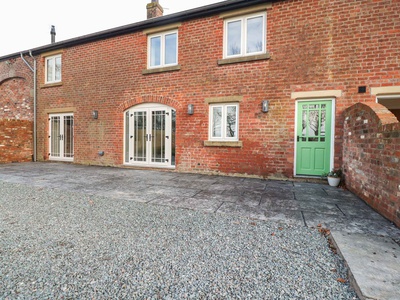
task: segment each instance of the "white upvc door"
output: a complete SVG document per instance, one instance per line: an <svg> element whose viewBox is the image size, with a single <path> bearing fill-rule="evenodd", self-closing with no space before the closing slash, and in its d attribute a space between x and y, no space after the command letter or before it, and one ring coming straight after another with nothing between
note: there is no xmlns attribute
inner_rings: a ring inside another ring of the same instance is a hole
<svg viewBox="0 0 400 300"><path fill-rule="evenodd" d="M74 117L72 113L63 113L61 114L50 114L49 117L49 159L52 160L73 161L74 153Z"/></svg>
<svg viewBox="0 0 400 300"><path fill-rule="evenodd" d="M167 106L154 104L144 104L126 111L125 116L125 163L127 164L157 167L173 167L175 164L175 111Z"/></svg>

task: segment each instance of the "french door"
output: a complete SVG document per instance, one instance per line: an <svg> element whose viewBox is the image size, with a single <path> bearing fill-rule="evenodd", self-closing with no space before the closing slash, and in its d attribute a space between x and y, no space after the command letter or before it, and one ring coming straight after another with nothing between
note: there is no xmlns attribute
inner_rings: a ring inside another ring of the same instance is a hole
<svg viewBox="0 0 400 300"><path fill-rule="evenodd" d="M331 159L332 113L332 101L328 100L323 101L299 101L297 104L297 120L296 129L297 133L296 140L296 175L303 175L320 176L330 170Z"/></svg>
<svg viewBox="0 0 400 300"><path fill-rule="evenodd" d="M53 114L49 115L49 159L54 160L73 161L74 151L74 117L72 113L64 113L62 114Z"/></svg>
<svg viewBox="0 0 400 300"><path fill-rule="evenodd" d="M143 104L130 109L125 112L125 164L139 165L143 166L160 167L173 167L175 164L175 131L176 113L172 108L158 104Z"/></svg>

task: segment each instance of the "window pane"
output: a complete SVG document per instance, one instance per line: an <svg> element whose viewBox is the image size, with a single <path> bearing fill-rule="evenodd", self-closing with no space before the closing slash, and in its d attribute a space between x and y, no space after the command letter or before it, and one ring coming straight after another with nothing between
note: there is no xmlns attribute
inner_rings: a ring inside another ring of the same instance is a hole
<svg viewBox="0 0 400 300"><path fill-rule="evenodd" d="M60 81L61 79L61 57L56 57L55 60L55 81Z"/></svg>
<svg viewBox="0 0 400 300"><path fill-rule="evenodd" d="M52 57L51 59L47 59L47 82L49 82L53 81L53 74L54 64L54 60Z"/></svg>
<svg viewBox="0 0 400 300"><path fill-rule="evenodd" d="M175 33L171 34L169 34L165 36L165 64L176 64L177 62L177 34Z"/></svg>
<svg viewBox="0 0 400 300"><path fill-rule="evenodd" d="M226 137L236 137L237 132L236 128L237 120L237 107L235 106L227 106L226 127Z"/></svg>
<svg viewBox="0 0 400 300"><path fill-rule="evenodd" d="M161 51L161 37L157 36L159 37L154 37L150 39L150 66L158 66L160 65Z"/></svg>
<svg viewBox="0 0 400 300"><path fill-rule="evenodd" d="M222 127L221 128L222 114L222 108L220 107L213 107L212 112L213 110L212 123L212 137L222 137L222 131L221 133Z"/></svg>
<svg viewBox="0 0 400 300"><path fill-rule="evenodd" d="M237 55L241 53L241 25L242 21L238 20L240 21L229 22L227 26L227 55L229 56L233 55Z"/></svg>
<svg viewBox="0 0 400 300"><path fill-rule="evenodd" d="M247 20L247 53L262 52L263 50L264 43L262 42L264 41L263 34L263 18L262 16L254 18L251 18Z"/></svg>

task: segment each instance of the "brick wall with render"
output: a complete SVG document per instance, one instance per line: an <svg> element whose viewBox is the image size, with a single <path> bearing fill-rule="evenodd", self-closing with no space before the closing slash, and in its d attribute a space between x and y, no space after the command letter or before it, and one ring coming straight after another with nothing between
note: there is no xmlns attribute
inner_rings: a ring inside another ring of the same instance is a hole
<svg viewBox="0 0 400 300"><path fill-rule="evenodd" d="M397 56L400 46L400 21L398 17L400 2L387 0L381 1L318 1L306 0L273 2L272 7L267 10L267 48L271 59L225 65L218 65L217 61L222 58L224 20L217 15L183 22L179 28L179 71L142 75L147 63L147 38L143 31L63 49L62 54L63 68L61 85L39 87L38 159L48 159L48 112L74 110L75 130L75 163L107 165L123 165L123 111L127 106L149 101L169 104L177 111L176 170L183 171L228 174L249 174L258 176L284 178L293 176L294 155L295 113L296 99L291 99L291 92L322 90L342 90L342 96L336 99L335 165L340 167L342 160L343 110L357 102L374 101L373 96L369 96L370 87L386 85L400 85L400 63ZM205 98L238 95L243 97L239 110L239 139L244 143L242 148L218 147L206 147L203 142L208 139L208 106L205 102ZM39 59L38 81L44 83L44 54ZM261 102L264 98L270 100L269 113L261 113ZM186 108L189 103L194 105L195 113L191 116L187 115ZM358 86L367 86L367 94L358 94ZM91 117L91 110L98 110L99 118L95 121ZM97 154L100 149L106 152L101 157Z"/></svg>
<svg viewBox="0 0 400 300"><path fill-rule="evenodd" d="M33 74L20 58L16 59L10 59L0 63L0 163L32 161L33 151ZM27 58L31 64L31 59Z"/></svg>
<svg viewBox="0 0 400 300"><path fill-rule="evenodd" d="M372 102L368 102L363 104L359 103L352 106L345 111L343 154L343 165L347 188L360 197L365 201L373 208L400 227L400 124L394 115L383 106L377 103Z"/></svg>

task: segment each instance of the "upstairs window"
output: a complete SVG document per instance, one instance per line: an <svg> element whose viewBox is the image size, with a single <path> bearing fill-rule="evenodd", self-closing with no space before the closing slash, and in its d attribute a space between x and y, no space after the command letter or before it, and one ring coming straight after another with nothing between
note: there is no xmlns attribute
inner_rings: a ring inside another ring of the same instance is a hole
<svg viewBox="0 0 400 300"><path fill-rule="evenodd" d="M178 61L178 31L170 31L162 33L151 35L148 38L149 55L148 62L149 68L157 68L170 66L177 65Z"/></svg>
<svg viewBox="0 0 400 300"><path fill-rule="evenodd" d="M54 56L46 57L45 62L45 83L54 83L61 82L61 55L56 55Z"/></svg>
<svg viewBox="0 0 400 300"><path fill-rule="evenodd" d="M238 141L238 104L234 103L214 104L210 105L210 110L209 115L210 117L209 140L226 141Z"/></svg>
<svg viewBox="0 0 400 300"><path fill-rule="evenodd" d="M253 55L266 53L266 29L266 13L258 13L234 18L226 19L224 23L224 58L229 58Z"/></svg>

